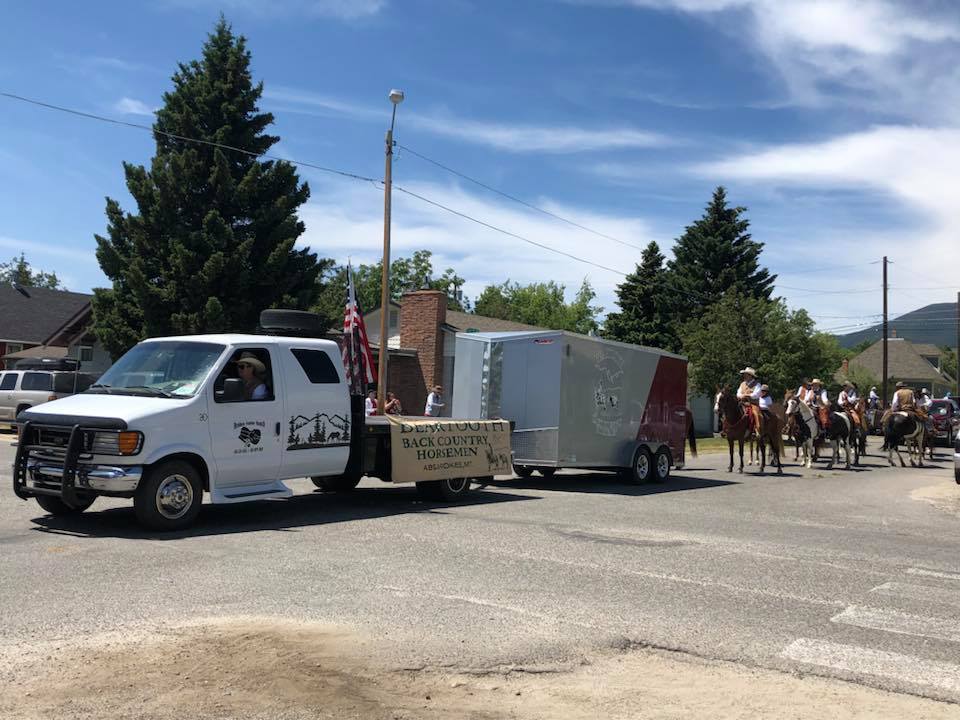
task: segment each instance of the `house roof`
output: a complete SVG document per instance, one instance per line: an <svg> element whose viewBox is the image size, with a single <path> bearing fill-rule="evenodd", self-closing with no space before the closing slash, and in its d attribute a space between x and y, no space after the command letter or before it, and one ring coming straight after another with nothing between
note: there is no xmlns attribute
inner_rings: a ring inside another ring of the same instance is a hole
<svg viewBox="0 0 960 720"><path fill-rule="evenodd" d="M917 347L908 341L900 338L888 338L888 378L931 381L946 383L952 382L942 374L918 352ZM864 368L877 378L882 379L883 358L882 340L877 342L850 360L850 365Z"/></svg>
<svg viewBox="0 0 960 720"><path fill-rule="evenodd" d="M67 357L68 351L68 347L51 346L39 345L3 356L3 360L36 359L46 358L61 359Z"/></svg>
<svg viewBox="0 0 960 720"><path fill-rule="evenodd" d="M451 310L446 311L446 323L459 331L473 330L477 332L532 331L547 329L516 322Z"/></svg>
<svg viewBox="0 0 960 720"><path fill-rule="evenodd" d="M933 344L927 343L912 343L914 350L921 355L926 356L935 356L940 357L941 351L939 347Z"/></svg>
<svg viewBox="0 0 960 720"><path fill-rule="evenodd" d="M20 342L34 344L41 344L68 321L77 315L90 303L92 295L43 288L25 287L19 290L11 285L0 285L0 341Z"/></svg>

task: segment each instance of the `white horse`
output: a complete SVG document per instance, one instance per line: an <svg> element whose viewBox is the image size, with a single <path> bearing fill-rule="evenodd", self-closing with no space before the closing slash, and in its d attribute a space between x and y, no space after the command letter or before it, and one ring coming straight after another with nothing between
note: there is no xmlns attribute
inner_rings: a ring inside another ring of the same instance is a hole
<svg viewBox="0 0 960 720"><path fill-rule="evenodd" d="M787 418L795 413L799 413L800 421L805 424L807 431L807 437L803 442L801 448L802 454L801 465L811 469L812 465L814 452L814 439L817 435L819 431L816 419L812 410L809 406L795 398L789 398L786 410Z"/></svg>

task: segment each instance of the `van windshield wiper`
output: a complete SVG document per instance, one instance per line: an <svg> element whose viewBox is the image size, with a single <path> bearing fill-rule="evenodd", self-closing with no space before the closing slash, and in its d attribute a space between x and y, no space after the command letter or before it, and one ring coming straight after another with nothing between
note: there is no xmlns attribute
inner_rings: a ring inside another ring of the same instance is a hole
<svg viewBox="0 0 960 720"><path fill-rule="evenodd" d="M139 386L127 386L119 389L124 390L147 391L153 394L164 397L171 398L176 397L170 392L156 387L141 385Z"/></svg>
<svg viewBox="0 0 960 720"><path fill-rule="evenodd" d="M112 386L108 384L96 383L88 387L87 391L101 391L107 394L111 394L110 389Z"/></svg>

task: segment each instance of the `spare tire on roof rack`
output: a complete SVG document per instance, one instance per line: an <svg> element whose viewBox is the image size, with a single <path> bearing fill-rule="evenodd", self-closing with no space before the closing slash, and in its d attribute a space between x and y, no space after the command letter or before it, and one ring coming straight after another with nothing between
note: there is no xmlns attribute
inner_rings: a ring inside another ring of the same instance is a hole
<svg viewBox="0 0 960 720"><path fill-rule="evenodd" d="M270 309L260 312L259 331L264 334L278 336L307 337L323 337L325 327L317 314L306 311L283 309Z"/></svg>

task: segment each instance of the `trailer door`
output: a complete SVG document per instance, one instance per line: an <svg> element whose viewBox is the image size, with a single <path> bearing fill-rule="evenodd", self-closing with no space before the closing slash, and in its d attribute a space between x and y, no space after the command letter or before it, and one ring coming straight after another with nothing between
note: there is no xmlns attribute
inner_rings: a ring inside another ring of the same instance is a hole
<svg viewBox="0 0 960 720"><path fill-rule="evenodd" d="M280 351L286 384L286 417L283 430L283 478L337 475L343 473L348 461L351 429L348 388L341 373L340 366L323 348L293 345Z"/></svg>

